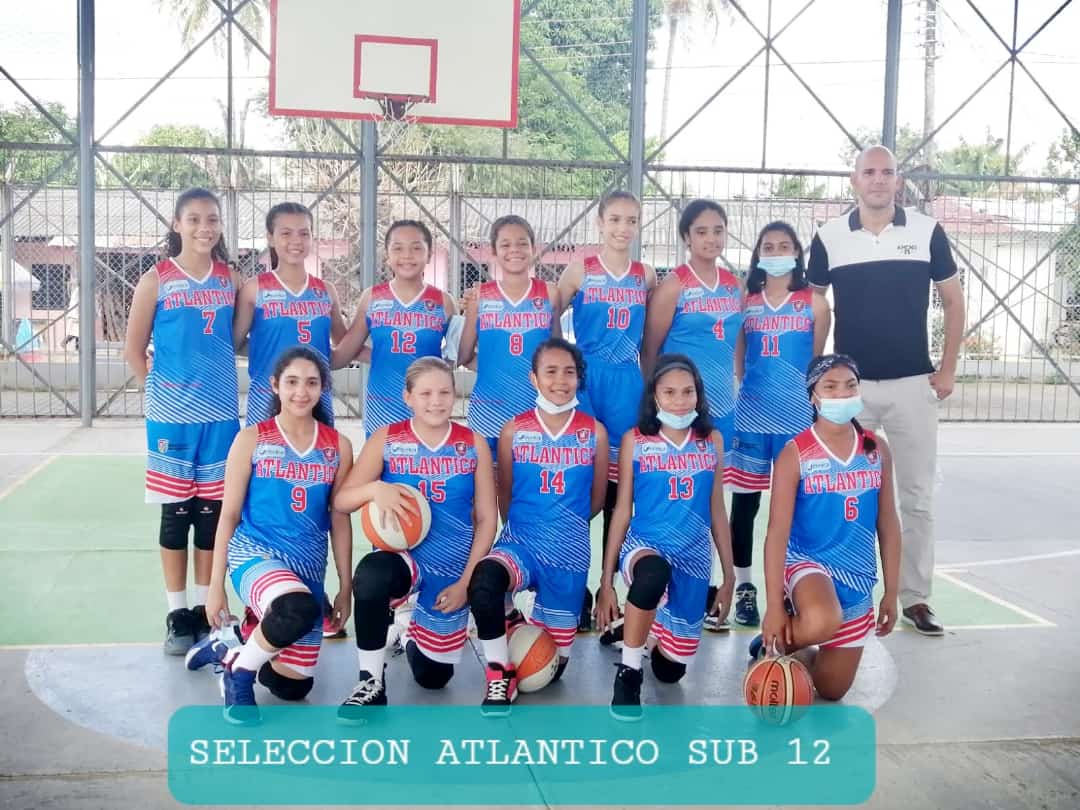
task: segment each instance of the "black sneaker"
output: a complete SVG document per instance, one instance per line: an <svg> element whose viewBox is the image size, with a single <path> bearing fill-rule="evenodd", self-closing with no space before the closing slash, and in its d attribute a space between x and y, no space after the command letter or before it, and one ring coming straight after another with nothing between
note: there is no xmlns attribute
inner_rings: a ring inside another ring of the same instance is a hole
<svg viewBox="0 0 1080 810"><path fill-rule="evenodd" d="M599 637L600 644L604 646L613 646L617 650L621 650L623 645L624 633L624 618L619 617Z"/></svg>
<svg viewBox="0 0 1080 810"><path fill-rule="evenodd" d="M383 706L388 705L384 679L379 680L365 670L361 670L358 675L358 682L350 694L337 710L337 719L341 722L348 724L364 724L367 714L366 707Z"/></svg>
<svg viewBox="0 0 1080 810"><path fill-rule="evenodd" d="M510 613L506 614L505 618L506 630L508 636L519 626L526 623L526 617L515 607Z"/></svg>
<svg viewBox="0 0 1080 810"><path fill-rule="evenodd" d="M488 717L501 717L508 716L511 711L511 705L518 693L516 670L491 661L486 667L486 680L485 695L481 705L481 713Z"/></svg>
<svg viewBox="0 0 1080 810"><path fill-rule="evenodd" d="M735 615L734 620L736 624L744 626L756 626L760 624L760 616L757 605L757 589L752 583L744 583L736 587L734 595L735 601Z"/></svg>
<svg viewBox="0 0 1080 810"><path fill-rule="evenodd" d="M552 679L551 683L554 683L560 680L567 667L569 659L565 657L560 656L559 662L555 673Z"/></svg>
<svg viewBox="0 0 1080 810"><path fill-rule="evenodd" d="M583 602L578 625L577 632L582 633L590 632L593 628L592 621L592 613L594 601L592 594L586 587L583 598Z"/></svg>
<svg viewBox="0 0 1080 810"><path fill-rule="evenodd" d="M191 610L195 641L197 642L207 637L211 633L211 628L207 618L204 605L197 605Z"/></svg>
<svg viewBox="0 0 1080 810"><path fill-rule="evenodd" d="M611 715L617 720L629 722L636 722L642 718L641 693L643 678L642 670L632 668L617 662L610 711Z"/></svg>
<svg viewBox="0 0 1080 810"><path fill-rule="evenodd" d="M167 634L163 646L166 655L184 656L195 642L195 623L192 611L186 608L182 608L170 612L166 618Z"/></svg>

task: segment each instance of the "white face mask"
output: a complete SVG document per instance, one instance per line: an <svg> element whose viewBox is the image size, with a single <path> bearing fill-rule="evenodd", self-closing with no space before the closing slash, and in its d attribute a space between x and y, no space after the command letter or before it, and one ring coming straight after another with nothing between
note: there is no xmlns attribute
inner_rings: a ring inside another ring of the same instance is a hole
<svg viewBox="0 0 1080 810"><path fill-rule="evenodd" d="M576 396L566 403L561 405L557 405L546 398L541 394L537 393L535 402L538 408L548 414L555 415L567 412L577 407L580 402Z"/></svg>
<svg viewBox="0 0 1080 810"><path fill-rule="evenodd" d="M661 424L675 430L682 430L690 427L698 416L698 412L695 410L683 415L678 415L668 412L657 406L657 417Z"/></svg>

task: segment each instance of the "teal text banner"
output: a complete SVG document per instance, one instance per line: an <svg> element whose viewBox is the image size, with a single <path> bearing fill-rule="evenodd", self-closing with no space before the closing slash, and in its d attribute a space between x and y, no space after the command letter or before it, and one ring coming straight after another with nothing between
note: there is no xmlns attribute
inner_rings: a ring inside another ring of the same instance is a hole
<svg viewBox="0 0 1080 810"><path fill-rule="evenodd" d="M397 706L373 709L369 721L360 727L338 723L334 706L262 706L260 725L248 728L226 724L219 707L186 707L173 714L169 730L169 786L177 801L194 804L505 805L857 804L870 798L875 784L875 725L867 711L847 706L814 706L796 722L779 728L761 723L743 706L647 706L643 721L629 724L612 719L606 706L515 706L510 718L484 718L475 706Z"/></svg>

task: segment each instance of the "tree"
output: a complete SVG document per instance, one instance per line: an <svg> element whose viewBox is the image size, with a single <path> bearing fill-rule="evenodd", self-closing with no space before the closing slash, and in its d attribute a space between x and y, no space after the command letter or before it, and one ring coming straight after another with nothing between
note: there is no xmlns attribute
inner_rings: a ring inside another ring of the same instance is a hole
<svg viewBox="0 0 1080 810"><path fill-rule="evenodd" d="M1003 138L994 137L988 127L983 143L969 143L962 136L958 145L952 148L938 151L935 169L945 174L987 176L1007 174L1006 165L1005 142ZM997 188L997 184L974 180L950 180L942 180L942 186L945 191L964 196L989 193ZM1009 169L1014 173L1018 173L1020 164L1030 150L1030 145L1026 145L1014 151L1009 162Z"/></svg>
<svg viewBox="0 0 1080 810"><path fill-rule="evenodd" d="M175 17L180 26L182 41L187 48L193 45L203 30L212 20L217 21L222 15L218 6L211 0L156 0L158 7ZM250 0L235 13L236 20L254 37L259 38L264 28L267 9L267 0ZM250 56L253 47L251 41L238 32L234 37L234 42L239 40L246 56ZM214 47L220 54L224 41L224 28L213 40ZM233 7L240 6L241 0L232 0Z"/></svg>
<svg viewBox="0 0 1080 810"><path fill-rule="evenodd" d="M725 0L663 0L663 15L668 27L668 38L665 59L665 68L661 107L661 125L659 138L660 144L667 140L669 120L669 104L674 55L677 42L689 40L688 29L682 27L682 18L693 15L702 15L706 22L713 23L713 39L715 39L721 9L727 9L729 3Z"/></svg>
<svg viewBox="0 0 1080 810"><path fill-rule="evenodd" d="M218 186L216 166L211 165L211 161L216 162L219 158L208 159L205 155L131 153L118 155L113 161L115 168L134 186L157 188L184 188L192 186ZM135 143L139 146L183 146L199 148L223 148L224 138L199 125L157 124ZM108 183L108 175L102 180Z"/></svg>
<svg viewBox="0 0 1080 810"><path fill-rule="evenodd" d="M20 103L9 109L0 106L0 141L70 145L70 141L39 111L30 104ZM69 156L64 153L0 148L0 184L38 184L60 166ZM77 123L60 102L50 102L43 105L53 117L71 134L75 134ZM52 179L52 185L75 185L77 181L77 164L73 158L68 166Z"/></svg>
<svg viewBox="0 0 1080 810"><path fill-rule="evenodd" d="M897 131L895 152L898 160L902 161L915 150L924 137L910 125L905 124L899 126ZM853 133L855 137L863 147L882 143L881 131L869 128L859 128ZM839 155L845 166L853 167L860 149L855 147L851 142L845 139L845 143ZM921 158L921 150L904 167L905 171L928 168Z"/></svg>
<svg viewBox="0 0 1080 810"><path fill-rule="evenodd" d="M1065 178L1080 179L1080 131L1074 128L1064 130L1058 140L1050 146L1045 167L1045 172L1048 176ZM1063 184L1058 187L1059 196L1067 197L1070 189L1076 187Z"/></svg>
<svg viewBox="0 0 1080 810"><path fill-rule="evenodd" d="M780 175L771 185L770 194L774 197L792 199L824 199L826 187L820 184L811 185L810 178L804 175Z"/></svg>

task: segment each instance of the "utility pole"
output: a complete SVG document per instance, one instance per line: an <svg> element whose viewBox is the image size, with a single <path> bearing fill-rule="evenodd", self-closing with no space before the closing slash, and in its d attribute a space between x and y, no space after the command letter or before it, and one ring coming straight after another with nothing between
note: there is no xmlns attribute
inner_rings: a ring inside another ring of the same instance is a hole
<svg viewBox="0 0 1080 810"><path fill-rule="evenodd" d="M923 136L924 140L935 129L935 101L936 85L935 64L938 57L938 0L925 0L924 38L923 42L924 54L924 109ZM929 169L934 169L935 147L933 140L926 142L923 148L924 162Z"/></svg>

